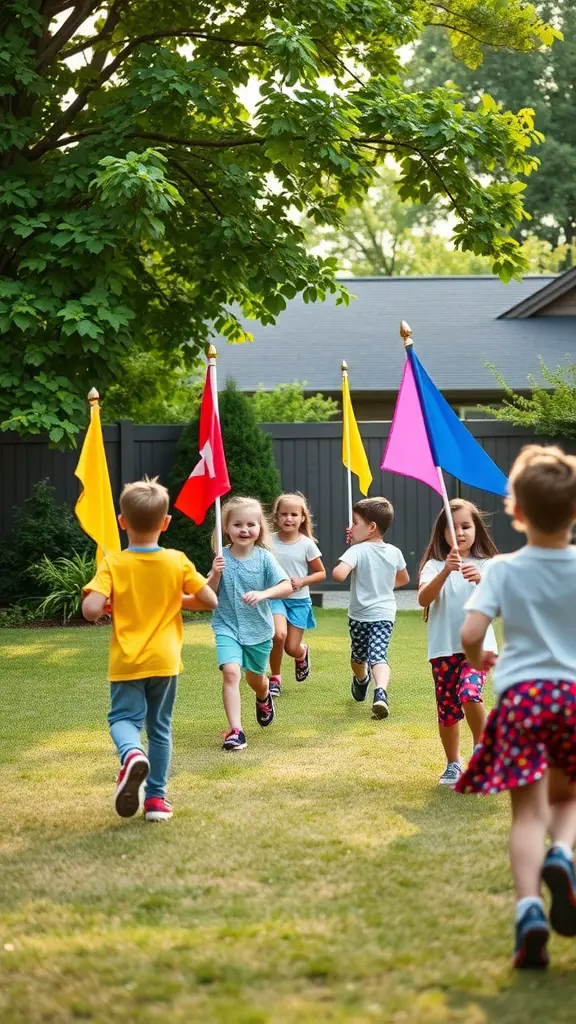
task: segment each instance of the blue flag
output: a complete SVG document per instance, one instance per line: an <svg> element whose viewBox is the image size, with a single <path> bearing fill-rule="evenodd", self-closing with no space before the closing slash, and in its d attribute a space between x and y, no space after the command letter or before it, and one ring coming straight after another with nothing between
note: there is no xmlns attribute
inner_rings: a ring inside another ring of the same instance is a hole
<svg viewBox="0 0 576 1024"><path fill-rule="evenodd" d="M507 478L473 437L433 383L410 346L407 351L420 401L433 462L437 466L469 486L501 495L507 495Z"/></svg>

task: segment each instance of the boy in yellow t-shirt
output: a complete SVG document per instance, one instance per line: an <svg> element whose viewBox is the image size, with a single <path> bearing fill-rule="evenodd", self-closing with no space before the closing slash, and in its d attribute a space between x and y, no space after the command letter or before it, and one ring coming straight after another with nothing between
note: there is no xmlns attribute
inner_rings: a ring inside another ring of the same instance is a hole
<svg viewBox="0 0 576 1024"><path fill-rule="evenodd" d="M145 479L125 486L120 499L119 525L127 531L130 546L119 554L109 554L102 560L94 577L86 587L81 611L87 620L96 621L103 613L108 604L112 605L113 631L110 649L108 677L110 681L111 700L108 718L111 735L120 755L121 766L116 785L115 806L120 817L132 817L139 810L141 785L147 779L144 808L146 821L162 821L172 818L172 808L165 798L172 746L171 721L181 663L182 635L181 609L211 610L217 606L217 597L183 552L158 546L158 536L168 528L171 518L168 514L169 498L167 490L155 480ZM149 748L147 756L141 745L140 733L145 722Z"/></svg>

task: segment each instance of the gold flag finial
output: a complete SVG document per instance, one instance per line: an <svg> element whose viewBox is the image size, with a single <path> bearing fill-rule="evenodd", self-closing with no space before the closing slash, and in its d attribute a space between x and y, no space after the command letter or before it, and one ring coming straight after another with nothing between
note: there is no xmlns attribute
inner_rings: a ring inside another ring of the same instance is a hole
<svg viewBox="0 0 576 1024"><path fill-rule="evenodd" d="M207 358L210 359L216 359L217 357L217 351L216 347L212 344L211 343L208 347L207 352Z"/></svg>
<svg viewBox="0 0 576 1024"><path fill-rule="evenodd" d="M87 395L87 399L91 407L99 402L100 395L96 388L92 388Z"/></svg>
<svg viewBox="0 0 576 1024"><path fill-rule="evenodd" d="M412 336L412 331L410 327L407 322L402 320L400 324L400 334L403 340L405 348L407 348L413 345Z"/></svg>

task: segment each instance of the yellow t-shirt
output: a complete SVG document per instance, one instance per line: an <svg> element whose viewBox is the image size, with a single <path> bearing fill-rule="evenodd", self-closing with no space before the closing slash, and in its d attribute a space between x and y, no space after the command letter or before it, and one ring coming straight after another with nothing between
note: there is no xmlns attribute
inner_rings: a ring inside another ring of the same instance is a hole
<svg viewBox="0 0 576 1024"><path fill-rule="evenodd" d="M109 681L118 681L176 675L181 671L182 627L181 604L182 593L195 594L207 584L207 580L199 574L184 553L179 550L163 548L144 552L125 550L117 554L109 554L102 560L94 577L83 590L101 593L112 600L113 633L109 656Z"/></svg>

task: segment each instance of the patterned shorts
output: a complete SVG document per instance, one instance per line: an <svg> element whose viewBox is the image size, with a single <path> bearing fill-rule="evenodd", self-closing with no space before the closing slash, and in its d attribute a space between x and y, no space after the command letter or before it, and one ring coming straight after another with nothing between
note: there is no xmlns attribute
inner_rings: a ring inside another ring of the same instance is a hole
<svg viewBox="0 0 576 1024"><path fill-rule="evenodd" d="M576 681L531 680L517 684L505 691L489 716L480 747L474 755L455 788L460 792L491 794L536 782L544 776L549 766L556 768L565 774L572 782L576 782Z"/></svg>
<svg viewBox="0 0 576 1024"><path fill-rule="evenodd" d="M349 629L351 641L351 660L358 664L366 663L370 666L382 663L387 663L387 651L394 625L392 621L385 621L365 622L349 619Z"/></svg>
<svg viewBox="0 0 576 1024"><path fill-rule="evenodd" d="M475 669L466 661L464 654L459 653L442 658L433 658L430 662L434 678L438 718L439 724L448 727L455 725L464 717L463 705L468 702L481 703L486 674Z"/></svg>

